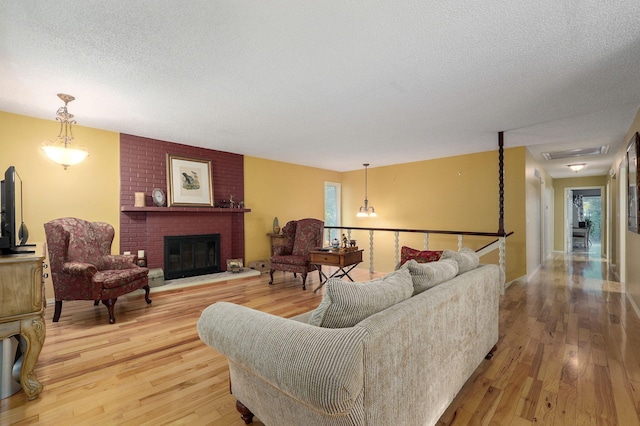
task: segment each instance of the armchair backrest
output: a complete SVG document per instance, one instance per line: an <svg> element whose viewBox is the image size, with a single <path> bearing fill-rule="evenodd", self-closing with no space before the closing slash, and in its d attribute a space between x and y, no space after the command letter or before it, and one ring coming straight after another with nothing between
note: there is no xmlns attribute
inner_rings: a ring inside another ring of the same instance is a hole
<svg viewBox="0 0 640 426"><path fill-rule="evenodd" d="M53 220L44 224L47 242L51 272L61 272L63 263L71 261L94 264L98 270L102 269L105 256L110 255L112 242L115 234L114 228L109 224L101 222L90 222L80 219L68 217Z"/></svg>
<svg viewBox="0 0 640 426"><path fill-rule="evenodd" d="M322 247L323 243L323 236L324 222L318 219L306 218L297 221L297 225L292 253L293 255L304 256L308 256L310 250L316 249Z"/></svg>
<svg viewBox="0 0 640 426"><path fill-rule="evenodd" d="M288 222L282 229L282 233L284 237L284 244L282 244L283 247L281 253L288 255L292 254L296 234L297 226L297 221L293 220Z"/></svg>

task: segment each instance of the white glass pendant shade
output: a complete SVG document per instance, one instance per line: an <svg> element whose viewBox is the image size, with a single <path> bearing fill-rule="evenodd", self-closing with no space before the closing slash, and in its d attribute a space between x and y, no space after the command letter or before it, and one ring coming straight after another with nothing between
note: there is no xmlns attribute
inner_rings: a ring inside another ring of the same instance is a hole
<svg viewBox="0 0 640 426"><path fill-rule="evenodd" d="M60 145L53 141L44 141L42 148L45 153L50 159L66 168L69 166L75 165L83 161L89 154L87 149L82 149L82 148Z"/></svg>

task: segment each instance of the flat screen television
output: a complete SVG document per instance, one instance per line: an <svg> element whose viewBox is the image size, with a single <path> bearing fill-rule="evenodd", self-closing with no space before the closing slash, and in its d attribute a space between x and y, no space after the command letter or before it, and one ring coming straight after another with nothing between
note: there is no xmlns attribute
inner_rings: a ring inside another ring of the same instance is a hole
<svg viewBox="0 0 640 426"><path fill-rule="evenodd" d="M21 247L26 247L28 238L28 230L24 222L22 200L22 181L14 166L10 166L6 171L4 175L4 180L0 183L1 193L0 230L0 252L3 254L24 253L25 251L18 249Z"/></svg>

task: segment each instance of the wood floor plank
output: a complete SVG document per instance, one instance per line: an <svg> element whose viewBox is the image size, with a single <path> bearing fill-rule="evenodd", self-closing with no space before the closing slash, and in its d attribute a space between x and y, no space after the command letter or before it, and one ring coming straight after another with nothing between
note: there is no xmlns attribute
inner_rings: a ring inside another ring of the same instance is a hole
<svg viewBox="0 0 640 426"><path fill-rule="evenodd" d="M542 388L542 381L530 376L526 379L520 398L519 404L516 413L517 416L533 422L535 419L535 415L537 408L537 406L540 402L540 396Z"/></svg>
<svg viewBox="0 0 640 426"><path fill-rule="evenodd" d="M536 423L544 425L550 425L554 424L557 408L557 401L558 397L557 393L548 391L543 389L540 395L540 400L537 405L534 421Z"/></svg>
<svg viewBox="0 0 640 426"><path fill-rule="evenodd" d="M64 302L60 322L52 323L53 306L47 306L46 317L47 336L35 373L46 387L37 400L28 402L22 392L0 401L0 425L222 425L244 425L235 408L235 400L229 392L227 359L201 342L194 327L203 309L217 301L231 301L279 316L290 317L313 309L321 302L323 291L312 292L319 284L317 273L308 276L307 291L302 291L300 278L278 272L274 285L268 285L269 274L165 291L152 291L153 304L147 305L140 293L119 298L116 308L116 324L108 324L106 309L91 302ZM493 359L484 361L467 382L439 421L439 425L489 424L494 425L530 425L534 424L581 425L603 424L638 425L640 420L640 321L624 293L624 287L610 278L606 262L589 254L573 255L554 254L528 282L518 281L511 284L500 301L500 339ZM358 269L351 274L359 282L381 275ZM253 424L262 426L257 417Z"/></svg>
<svg viewBox="0 0 640 426"><path fill-rule="evenodd" d="M561 426L568 425L572 425L576 424L577 388L575 384L570 384L561 382L557 395L557 406L554 418L553 424Z"/></svg>
<svg viewBox="0 0 640 426"><path fill-rule="evenodd" d="M492 418L492 424L504 425L511 424L520 399L521 392L528 374L529 366L521 363L517 363L509 380L506 384L504 391Z"/></svg>

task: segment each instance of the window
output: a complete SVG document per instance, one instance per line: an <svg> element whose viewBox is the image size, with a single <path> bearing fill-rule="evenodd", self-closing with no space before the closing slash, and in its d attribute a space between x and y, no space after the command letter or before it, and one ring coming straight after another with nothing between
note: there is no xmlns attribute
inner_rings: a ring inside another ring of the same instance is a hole
<svg viewBox="0 0 640 426"><path fill-rule="evenodd" d="M325 214L324 218L325 226L340 226L341 222L340 218L341 218L341 183L325 182L324 185L324 192L325 200L324 204L325 210ZM333 228L330 233L330 239L324 242L328 244L332 240L339 237L341 231Z"/></svg>

